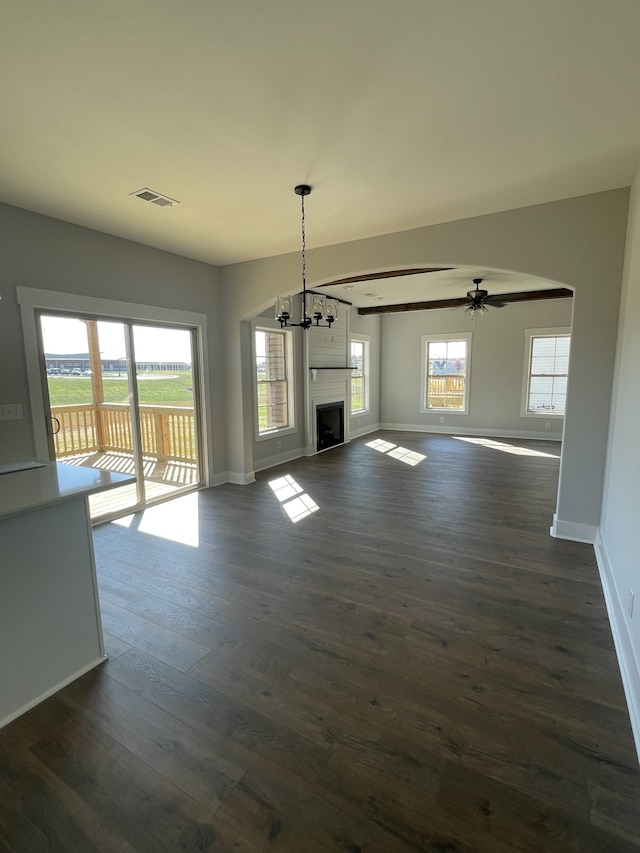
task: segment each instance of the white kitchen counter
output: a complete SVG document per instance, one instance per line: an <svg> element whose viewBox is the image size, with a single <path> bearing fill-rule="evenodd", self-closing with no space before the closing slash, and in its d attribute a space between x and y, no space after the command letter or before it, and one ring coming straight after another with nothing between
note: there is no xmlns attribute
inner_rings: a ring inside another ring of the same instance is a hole
<svg viewBox="0 0 640 853"><path fill-rule="evenodd" d="M0 474L0 519L27 511L81 497L135 482L135 478L125 475L57 462L52 462L40 467Z"/></svg>
<svg viewBox="0 0 640 853"><path fill-rule="evenodd" d="M88 495L136 482L134 477L54 462L41 467L0 474L0 727L12 720L105 660L88 500Z"/></svg>

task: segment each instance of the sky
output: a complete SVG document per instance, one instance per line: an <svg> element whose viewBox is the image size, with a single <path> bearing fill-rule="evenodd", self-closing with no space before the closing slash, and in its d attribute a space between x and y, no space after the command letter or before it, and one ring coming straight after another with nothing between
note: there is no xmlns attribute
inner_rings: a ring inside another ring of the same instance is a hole
<svg viewBox="0 0 640 853"><path fill-rule="evenodd" d="M134 325L135 361L172 361L192 363L191 336L189 330ZM47 354L58 355L88 352L88 341L85 321L78 319L45 315L41 319L44 349ZM126 353L124 327L123 323L98 321L99 346L102 359L116 359L125 357Z"/></svg>

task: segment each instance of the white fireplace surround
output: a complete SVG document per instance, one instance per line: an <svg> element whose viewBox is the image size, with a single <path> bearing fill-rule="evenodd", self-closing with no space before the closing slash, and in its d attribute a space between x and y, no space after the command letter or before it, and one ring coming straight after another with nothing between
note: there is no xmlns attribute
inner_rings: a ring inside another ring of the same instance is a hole
<svg viewBox="0 0 640 853"><path fill-rule="evenodd" d="M347 382L343 376L336 380L334 371L325 371L331 373L332 377L326 376L323 381L318 379L313 385L309 408L307 436L307 456L317 453L318 436L317 429L317 406L334 405L343 404L344 442L349 442L348 432L349 428ZM341 384L343 389L337 389L336 384Z"/></svg>
<svg viewBox="0 0 640 853"><path fill-rule="evenodd" d="M306 336L304 349L306 396L306 455L314 455L318 452L317 410L318 406L343 404L343 416L344 442L349 442L350 370L350 351L348 341L348 309L340 313L332 329L310 329Z"/></svg>

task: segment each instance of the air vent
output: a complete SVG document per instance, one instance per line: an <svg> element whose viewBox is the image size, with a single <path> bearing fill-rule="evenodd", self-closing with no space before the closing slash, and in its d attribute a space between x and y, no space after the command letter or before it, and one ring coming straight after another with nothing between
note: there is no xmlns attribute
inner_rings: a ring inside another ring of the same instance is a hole
<svg viewBox="0 0 640 853"><path fill-rule="evenodd" d="M176 200L151 190L148 188L143 188L130 194L136 196L141 199L161 207L172 206L181 203Z"/></svg>

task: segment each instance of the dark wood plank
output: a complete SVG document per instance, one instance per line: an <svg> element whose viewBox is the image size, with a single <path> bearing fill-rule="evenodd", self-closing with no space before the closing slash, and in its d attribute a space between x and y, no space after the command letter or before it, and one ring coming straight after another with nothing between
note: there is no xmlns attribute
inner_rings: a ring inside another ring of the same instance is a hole
<svg viewBox="0 0 640 853"><path fill-rule="evenodd" d="M305 779L315 780L328 759L329 747L309 741L302 733L294 731L231 699L221 692L211 688L187 674L182 673L143 653L133 650L118 658L108 670L109 675L150 702L158 705L196 730L223 738L237 748L241 757L248 758L255 752L278 765L288 768Z"/></svg>
<svg viewBox="0 0 640 853"><path fill-rule="evenodd" d="M107 675L103 669L92 678L84 679L65 695L65 701L78 714L91 719L93 725L159 773L166 776L186 794L204 806L215 811L243 776L249 765L223 738L214 738L209 731L204 735Z"/></svg>
<svg viewBox="0 0 640 853"><path fill-rule="evenodd" d="M384 431L262 473L251 486L224 486L198 493L198 547L116 524L98 527L95 540L108 661L0 731L0 849L11 852L97 850L143 853L169 850L388 853L508 853L628 853L640 850L640 773L592 547L550 538L548 530L555 504L559 456L555 442L505 442L476 445L448 436ZM285 473L294 477L321 509L293 526L268 485ZM367 446L376 437L424 455L424 461L412 468Z"/></svg>
<svg viewBox="0 0 640 853"><path fill-rule="evenodd" d="M197 660L209 652L211 648L195 642L131 611L105 602L101 607L103 628L121 641L133 647L140 648L179 670L185 671Z"/></svg>

